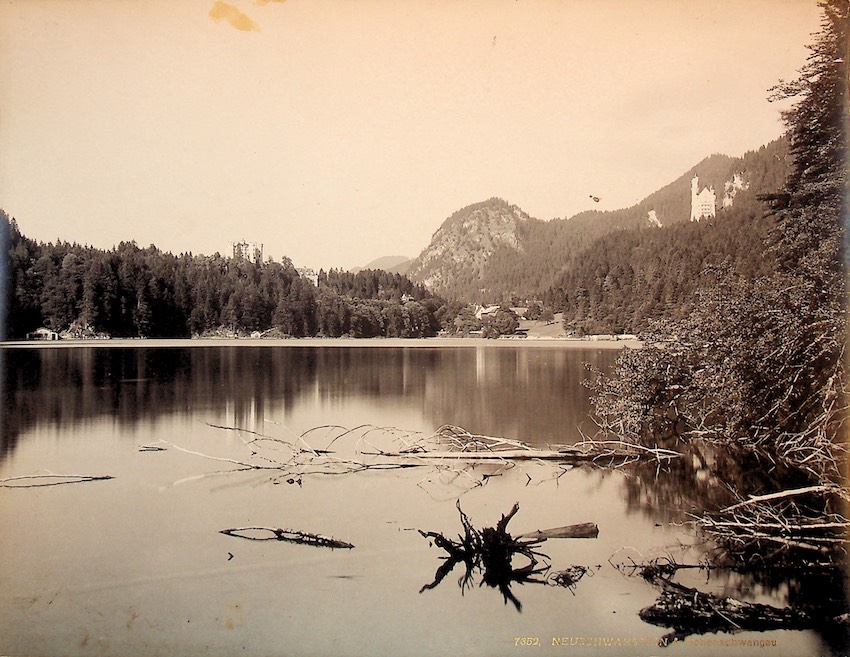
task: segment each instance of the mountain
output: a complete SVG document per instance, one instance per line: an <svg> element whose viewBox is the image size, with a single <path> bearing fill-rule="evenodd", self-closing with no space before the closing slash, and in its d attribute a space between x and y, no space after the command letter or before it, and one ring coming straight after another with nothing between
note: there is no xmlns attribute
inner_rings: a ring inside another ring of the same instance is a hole
<svg viewBox="0 0 850 657"><path fill-rule="evenodd" d="M362 267L355 267L350 271L355 274L363 270L382 270L391 273L406 274L410 267L413 261L408 256L383 256L372 261Z"/></svg>
<svg viewBox="0 0 850 657"><path fill-rule="evenodd" d="M520 233L523 226L533 220L519 208L499 198L491 199L468 206L451 215L434 234L430 243L413 262L408 272L411 279L424 284L430 289L447 293L452 296L471 297L483 292L477 285L485 268L489 267L492 256L497 252L507 250L521 256L524 250L521 241Z"/></svg>
<svg viewBox="0 0 850 657"><path fill-rule="evenodd" d="M780 189L790 162L787 139L781 138L768 145L737 158L717 154L709 156L676 179L629 208L613 211L586 211L567 219L539 220L531 217L518 207L498 198L467 206L451 215L434 234L430 243L413 262L408 274L411 279L424 284L435 293L446 298L473 303L496 303L539 298L559 282L567 272L574 271L581 266L582 253L605 235L619 231L664 230L691 221L692 186L695 175L699 192L708 189L709 204L718 218L731 214L750 216L765 210L757 196Z"/></svg>

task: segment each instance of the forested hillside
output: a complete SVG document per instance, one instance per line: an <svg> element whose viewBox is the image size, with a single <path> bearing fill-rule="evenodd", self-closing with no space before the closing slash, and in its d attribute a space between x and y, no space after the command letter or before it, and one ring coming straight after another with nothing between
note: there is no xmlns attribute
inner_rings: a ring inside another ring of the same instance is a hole
<svg viewBox="0 0 850 657"><path fill-rule="evenodd" d="M440 326L438 315L444 303L403 276L368 270L355 274L333 271L321 274L318 288L300 277L290 261L257 264L247 260L188 254L176 256L151 246L143 249L127 241L108 251L63 242L39 243L21 235L16 222L0 210L0 244L8 245L0 271L8 271L6 337L19 340L39 327L90 337L99 333L115 337L186 337L203 334L236 335L268 331L291 336L416 337L434 335Z"/></svg>
<svg viewBox="0 0 850 657"><path fill-rule="evenodd" d="M656 444L661 439L704 439L767 451L766 462L787 461L810 475L816 482L839 481L846 501L846 440L848 397L846 373L847 307L846 230L848 54L850 50L850 1L830 0L822 3L823 21L810 49L812 54L797 80L777 84L775 97L795 100L793 108L785 114L793 163L781 188L771 196L770 219L719 217L716 227L743 241L748 234L739 228L751 228L763 245L753 238L736 249L732 239L725 240L723 266L715 269L690 296L677 301L681 309L690 300L690 311L659 324L655 333L664 343L623 354L612 377L599 375L595 404L603 426L620 436ZM685 243L708 252L704 244L712 232L699 225ZM610 280L637 275L645 283L630 286L632 292L643 290L653 271L645 266L640 272L620 272ZM627 255L638 243L621 234L622 248L610 243L610 249ZM834 500L818 501L820 512L834 522ZM666 281L700 272L694 267L662 276ZM562 288L569 307L577 308L569 282ZM676 268L699 258L690 257L664 266ZM629 304L628 295L618 294L621 302ZM794 519L797 526L811 522ZM645 256L630 261L645 263ZM646 296L652 303L665 301ZM772 522L786 522L779 515Z"/></svg>
<svg viewBox="0 0 850 657"><path fill-rule="evenodd" d="M773 272L777 265L775 252L766 247L775 220L767 216L765 207L761 203L743 204L721 211L714 219L679 224L666 228L637 227L608 234L596 240L576 257L571 266L543 296L545 304L563 313L566 330L579 335L595 333L632 333L646 330L657 319L680 319L690 313L699 290L715 283L720 273L735 273L749 280Z"/></svg>
<svg viewBox="0 0 850 657"><path fill-rule="evenodd" d="M414 262L409 275L442 296L470 303L523 302L545 296L552 302L564 303L562 292L579 282L593 296L594 282L585 280L600 239L612 233L619 235L629 231L665 231L690 222L691 180L697 174L700 188L712 187L717 195L718 222L724 218L738 218L740 235L728 238L727 242L742 239L747 243L758 239L762 229L747 222L764 214L765 208L758 196L779 190L789 169L788 139L780 138L763 147L737 158L714 154L684 173L676 180L629 208L609 212L588 211L567 219L539 220L530 217L517 207L497 198L463 208L448 218L434 235L430 244ZM665 236L659 239L658 248L682 249ZM635 267L634 253L624 257L621 265ZM674 254L652 254L662 260L679 258ZM669 294L664 297L671 303L677 303L677 295ZM717 248L723 240L711 238ZM617 241L609 237L608 245Z"/></svg>

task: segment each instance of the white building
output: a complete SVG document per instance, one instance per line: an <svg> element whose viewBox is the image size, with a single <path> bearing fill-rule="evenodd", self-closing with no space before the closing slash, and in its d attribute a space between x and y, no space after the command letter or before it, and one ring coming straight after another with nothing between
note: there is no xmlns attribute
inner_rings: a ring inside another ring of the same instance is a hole
<svg viewBox="0 0 850 657"><path fill-rule="evenodd" d="M231 242L230 247L230 257L237 259L244 259L260 265L263 261L263 244L255 242L248 242L244 241Z"/></svg>
<svg viewBox="0 0 850 657"><path fill-rule="evenodd" d="M313 268L297 268L297 271L300 277L304 279L309 280L314 286L318 286L318 275Z"/></svg>
<svg viewBox="0 0 850 657"><path fill-rule="evenodd" d="M699 187L698 176L694 175L691 185L691 211L690 222L699 221L704 217L715 217L716 213L716 195L714 190L711 186L698 192Z"/></svg>

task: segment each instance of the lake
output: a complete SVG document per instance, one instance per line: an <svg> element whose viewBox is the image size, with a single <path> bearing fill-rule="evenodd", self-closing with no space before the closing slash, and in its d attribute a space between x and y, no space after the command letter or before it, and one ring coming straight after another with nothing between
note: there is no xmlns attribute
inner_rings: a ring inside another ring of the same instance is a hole
<svg viewBox="0 0 850 657"><path fill-rule="evenodd" d="M470 467L461 462L437 465L412 459L416 468L354 470L352 462L387 445L410 445L446 424L540 446L577 442L594 432L584 364L610 369L619 351L586 343L534 345L508 341L450 344L431 339L414 343L290 341L268 344L182 342L0 348L0 480L0 611L0 655L491 655L752 655L838 655L836 639L811 630L694 635L663 648L657 642L671 630L642 622L637 612L657 601L659 589L629 572L629 564L665 557L696 565L710 548L694 535L687 515L731 500L724 483L756 487L771 474L707 448L667 464L656 462L605 467L559 465L533 461ZM454 539L462 530L457 502L476 527L492 526L518 502L519 511L507 527L515 534L589 521L599 526L598 539L550 539L540 546L552 573L583 565L587 573L571 587L514 582L509 590L519 605L477 578L461 588L461 565L429 590L446 553L417 530L438 532ZM677 580L706 592L782 607L825 594L821 582L764 579L693 569ZM284 528L329 536L355 546L339 550L274 540L249 540L220 533L226 528ZM111 476L70 483L33 475Z"/></svg>

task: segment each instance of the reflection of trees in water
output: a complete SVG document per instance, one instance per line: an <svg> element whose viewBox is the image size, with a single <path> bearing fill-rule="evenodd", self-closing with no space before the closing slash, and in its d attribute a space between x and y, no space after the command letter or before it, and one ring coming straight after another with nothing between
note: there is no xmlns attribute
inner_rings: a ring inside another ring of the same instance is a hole
<svg viewBox="0 0 850 657"><path fill-rule="evenodd" d="M730 446L718 446L697 442L685 443L669 441L658 445L684 454L682 458L671 460L658 469L648 464L628 470L630 475L624 478L624 496L629 510L640 511L657 522L684 521L683 513L697 513L719 509L735 502L736 498L732 491L744 496L769 491L806 485L805 475L791 471L750 450L738 450Z"/></svg>
<svg viewBox="0 0 850 657"><path fill-rule="evenodd" d="M803 473L790 471L751 451L694 442L688 444L664 445L684 453L683 458L672 460L659 469L650 464L638 464L629 468L623 480L624 500L628 510L639 512L659 523L686 522L707 512L713 512L733 504L740 498L772 491L791 489L806 485L809 481ZM734 554L707 540L702 550L704 563L723 567L708 570L699 590L710 590L719 599L731 598L752 602L766 596L777 604L814 619L832 619L848 610L846 573L840 567L825 568L814 564L818 561L815 555L796 553L779 561L771 556L772 549L746 555ZM846 627L832 622L810 624L833 654L842 654L836 647L846 648L848 639Z"/></svg>
<svg viewBox="0 0 850 657"><path fill-rule="evenodd" d="M538 444L545 442L567 442L576 435L575 423L588 416L589 404L583 385L585 359L601 367L614 358L613 352L573 350L494 348L386 348L366 347L256 346L166 348L141 346L136 348L87 346L75 348L1 350L6 364L2 398L4 410L0 438L4 454L14 448L22 431L45 424L68 424L108 416L127 426L168 414L213 411L225 414L229 422L250 429L260 427L266 417L290 411L301 399L327 405L349 398L369 399L379 404L394 404L401 400L419 406L435 426L448 423L460 424L476 432L519 438Z"/></svg>
<svg viewBox="0 0 850 657"><path fill-rule="evenodd" d="M582 423L583 430L593 433L595 428L590 419L591 408L587 391L582 382L588 377L583 363L587 362L606 370L615 360L617 351L564 349L507 349L484 348L446 352L443 358L444 372L452 372L452 378L426 390L426 405L438 424L455 424L472 432L521 440L537 446L549 443L572 443L582 438L576 423Z"/></svg>
<svg viewBox="0 0 850 657"><path fill-rule="evenodd" d="M161 415L209 409L228 412L237 420L253 417L263 419L266 404L273 399L276 406L290 407L308 384L315 379L315 359L308 353L296 358L289 351L245 348L85 348L68 349L18 349L5 351L6 379L3 389L4 423L2 429L3 453L13 450L22 431L45 424L63 425L108 416L129 427L142 420L155 422Z"/></svg>

